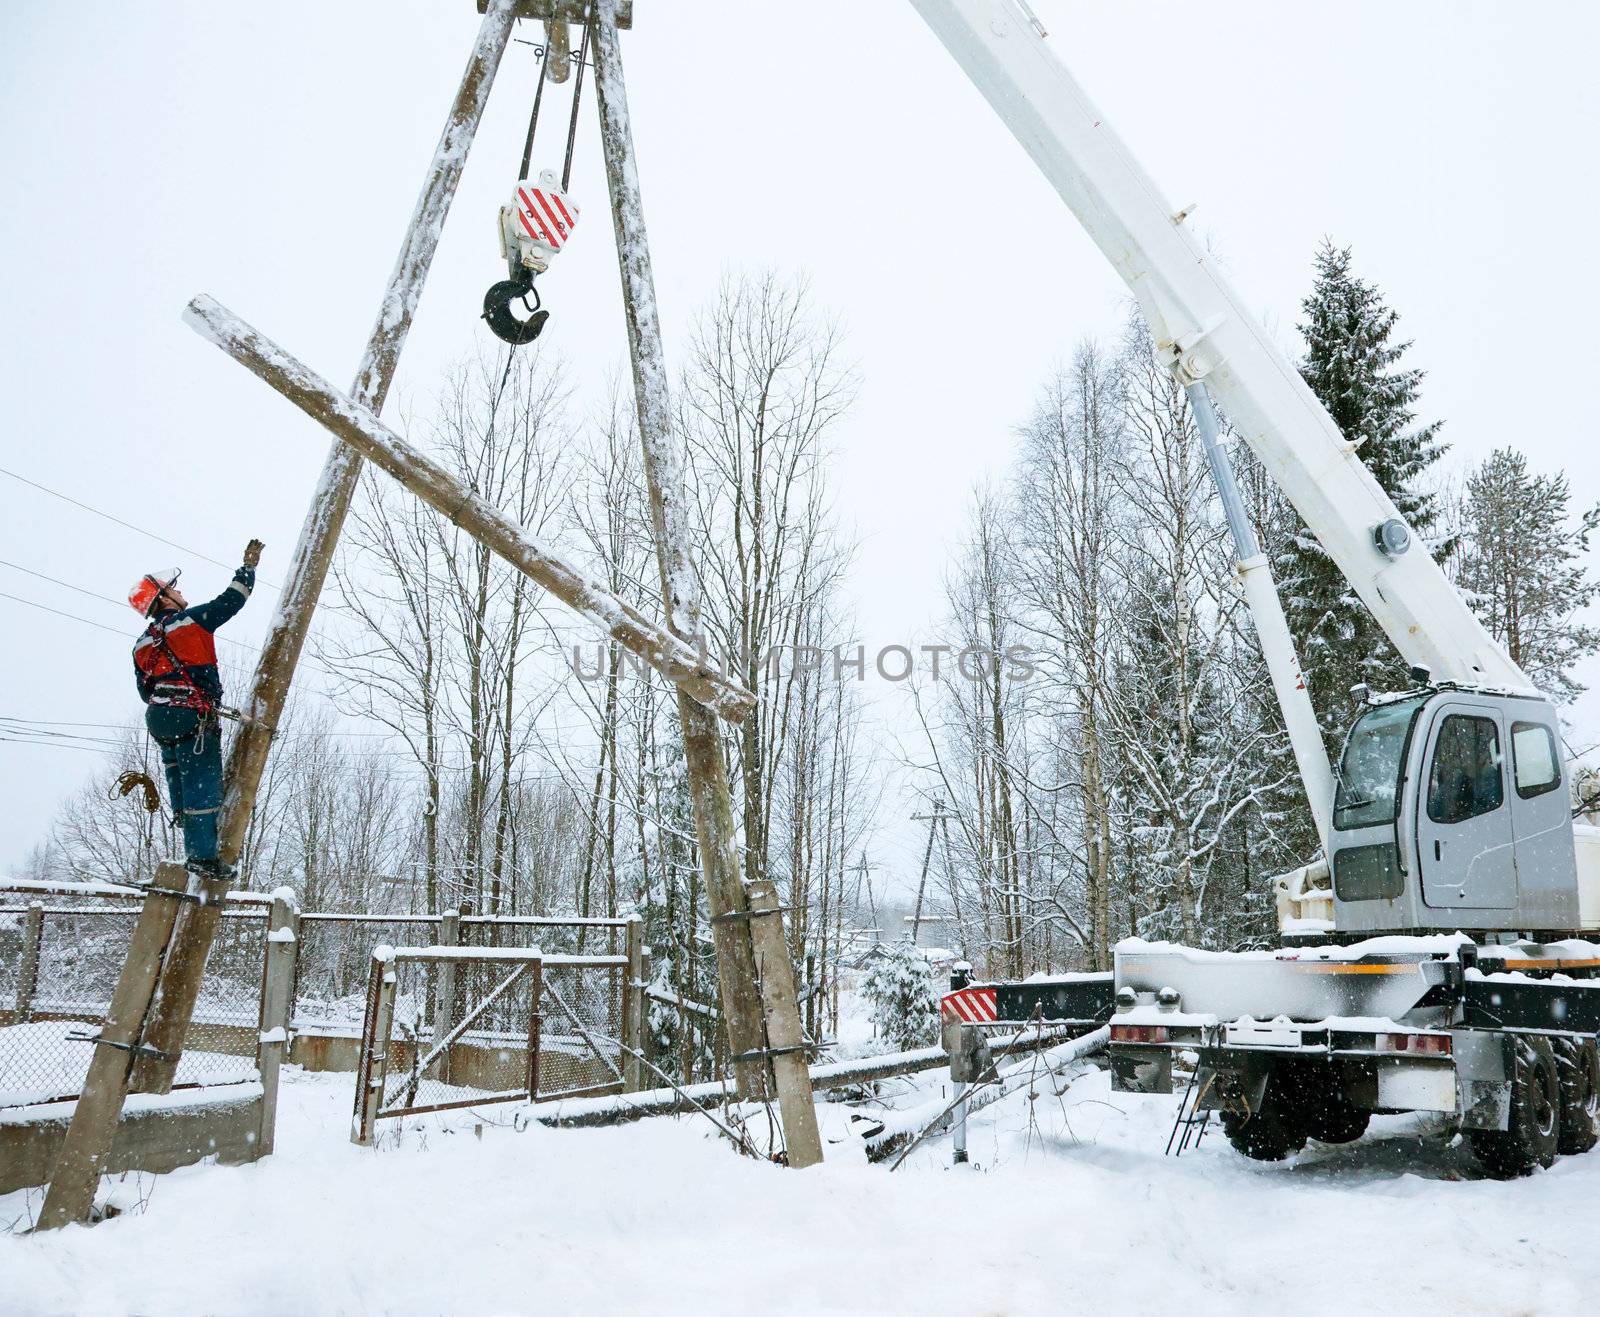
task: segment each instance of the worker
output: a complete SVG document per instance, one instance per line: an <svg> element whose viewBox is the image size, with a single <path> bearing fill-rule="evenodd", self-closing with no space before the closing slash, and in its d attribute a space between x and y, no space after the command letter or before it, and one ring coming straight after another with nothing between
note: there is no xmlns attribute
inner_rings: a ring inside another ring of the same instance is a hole
<svg viewBox="0 0 1600 1317"><path fill-rule="evenodd" d="M218 858L218 818L222 801L222 768L220 726L222 691L213 632L239 612L251 594L264 543L252 538L228 587L216 599L191 607L176 586L179 571L146 574L129 590L129 604L150 622L132 651L138 691L146 706L145 724L160 750L175 824L182 824L187 868L206 876L231 877L234 870Z"/></svg>

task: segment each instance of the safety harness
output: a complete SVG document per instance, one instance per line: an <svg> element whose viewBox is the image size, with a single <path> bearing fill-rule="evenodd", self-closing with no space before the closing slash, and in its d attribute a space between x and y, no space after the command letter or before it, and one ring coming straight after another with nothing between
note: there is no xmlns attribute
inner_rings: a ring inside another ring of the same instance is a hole
<svg viewBox="0 0 1600 1317"><path fill-rule="evenodd" d="M145 632L157 645L172 668L171 672L152 676L148 703L195 710L203 721L215 719L222 712L221 708L198 684L190 674L187 666L177 657L168 640L166 627L157 619L152 619Z"/></svg>

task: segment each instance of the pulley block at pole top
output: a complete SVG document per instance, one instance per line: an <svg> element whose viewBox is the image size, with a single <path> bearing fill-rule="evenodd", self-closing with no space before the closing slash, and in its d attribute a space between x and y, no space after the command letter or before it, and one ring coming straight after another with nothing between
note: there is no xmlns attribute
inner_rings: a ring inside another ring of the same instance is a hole
<svg viewBox="0 0 1600 1317"><path fill-rule="evenodd" d="M549 317L533 287L535 276L545 272L554 256L565 246L578 219L579 208L565 193L552 171L542 171L538 180L520 180L511 205L500 209L500 245L511 272L509 277L492 285L483 298L483 317L498 338L516 347L537 339ZM530 313L527 320L519 319L510 308L520 300Z"/></svg>

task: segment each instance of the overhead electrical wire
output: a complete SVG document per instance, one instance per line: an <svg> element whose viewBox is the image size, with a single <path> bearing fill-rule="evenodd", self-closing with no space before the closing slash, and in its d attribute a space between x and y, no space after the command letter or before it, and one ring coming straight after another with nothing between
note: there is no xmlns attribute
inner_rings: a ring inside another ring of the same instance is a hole
<svg viewBox="0 0 1600 1317"><path fill-rule="evenodd" d="M238 565L228 564L180 544L145 528L133 524L111 514L0 466L0 473L51 496L196 558L231 571ZM259 582L276 591L281 591L281 587L263 579Z"/></svg>

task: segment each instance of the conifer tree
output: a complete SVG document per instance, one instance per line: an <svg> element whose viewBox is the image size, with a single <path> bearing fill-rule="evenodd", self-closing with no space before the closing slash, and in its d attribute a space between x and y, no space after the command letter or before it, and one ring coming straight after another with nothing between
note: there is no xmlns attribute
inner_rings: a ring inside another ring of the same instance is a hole
<svg viewBox="0 0 1600 1317"><path fill-rule="evenodd" d="M1429 543L1439 517L1435 495L1425 487L1423 476L1447 448L1438 440L1439 422L1416 425L1416 410L1424 372L1400 364L1411 343L1395 339L1398 317L1375 286L1354 274L1350 249L1326 241L1316 256L1316 283L1302 305L1301 331L1308 347L1300 371L1348 440L1361 444L1357 452L1422 542ZM1377 689L1396 687L1407 679L1387 638L1310 530L1297 522L1297 531L1276 563L1287 616L1329 746L1335 753L1349 714L1347 691L1364 680ZM1441 554L1452 546L1434 545Z"/></svg>
<svg viewBox="0 0 1600 1317"><path fill-rule="evenodd" d="M1591 533L1600 525L1600 507L1588 509L1574 522L1569 522L1570 489L1565 475L1540 476L1529 471L1524 455L1507 448L1497 450L1469 475L1461 518L1461 541L1455 557L1456 577L1488 629L1539 687L1557 699L1570 699L1582 690L1569 671L1578 661L1600 650L1600 629L1585 623L1580 615L1600 594L1600 582L1592 578L1584 563Z"/></svg>

